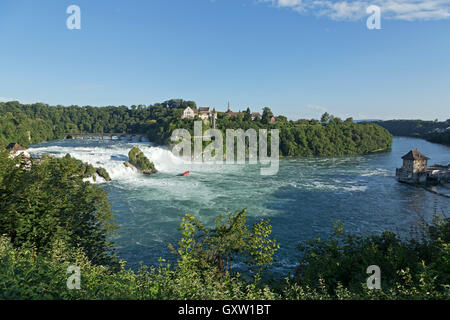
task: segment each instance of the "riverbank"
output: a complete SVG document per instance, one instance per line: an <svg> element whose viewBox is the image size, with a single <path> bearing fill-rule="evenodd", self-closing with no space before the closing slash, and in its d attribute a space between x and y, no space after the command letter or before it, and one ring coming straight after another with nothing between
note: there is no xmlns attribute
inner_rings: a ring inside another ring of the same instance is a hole
<svg viewBox="0 0 450 320"><path fill-rule="evenodd" d="M366 155L331 157L285 158L280 159L279 173L274 176L260 176L260 165L194 164L185 162L173 156L168 149L159 147L152 143L142 143L123 141L102 141L62 140L33 146L29 149L32 154L49 153L59 157L69 153L76 158L107 169L113 181L102 186L108 193L117 220L121 227L118 237L114 239L120 256L128 261L133 268L138 268L140 260L150 264L158 264L159 257L171 257L167 243L177 243L178 237L176 230L182 217L188 212L208 225L212 224L216 214L236 211L246 207L250 221L270 216L274 235L279 241L281 246L271 270L280 274L292 269L300 257L296 245L302 241L326 236L332 232L334 221L342 220L350 232L365 234L377 234L388 229L407 235L421 214L431 217L435 207L449 209L448 200L423 190L398 183L395 178L395 169L401 166L401 156L417 147L435 162L449 161L450 148L411 138L395 138L391 151ZM143 176L124 166L128 152L135 143L154 164L159 173L149 177ZM189 177L177 177L178 173L191 171Z"/></svg>

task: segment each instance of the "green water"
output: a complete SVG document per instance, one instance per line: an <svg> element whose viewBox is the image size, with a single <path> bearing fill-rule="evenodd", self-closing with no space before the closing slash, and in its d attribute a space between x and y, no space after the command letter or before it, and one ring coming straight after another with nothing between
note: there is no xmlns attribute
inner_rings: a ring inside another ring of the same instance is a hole
<svg viewBox="0 0 450 320"><path fill-rule="evenodd" d="M94 141L86 140L56 141L35 145L30 148L33 154L51 153L60 156L69 153L79 159L107 169L114 181L100 184L108 191L114 213L121 228L115 240L120 258L128 261L130 266L137 267L140 261L149 264L157 264L160 257L172 258L167 243L176 243L180 236L177 229L184 214L189 213L200 219L203 223L210 224L217 215L246 208L251 222L260 218L270 218L273 229L273 236L281 243L272 271L282 274L292 273L301 254L295 247L302 241L319 237L324 238L333 230L333 221L342 220L347 230L357 233L372 234L388 230L396 231L406 236L420 217L430 218L435 211L448 215L450 200L415 187L399 183L394 179L395 168L401 166L401 156L410 150L417 148L431 159L430 163L450 164L450 148L413 138L395 138L391 152L368 155L333 158L281 159L278 175L261 177L258 165L197 165L187 164L176 158L167 150L148 143L133 143L125 141ZM150 177L141 175L122 165L132 145L139 145L146 155L154 162L159 173ZM176 175L189 169L192 175L180 178Z"/></svg>

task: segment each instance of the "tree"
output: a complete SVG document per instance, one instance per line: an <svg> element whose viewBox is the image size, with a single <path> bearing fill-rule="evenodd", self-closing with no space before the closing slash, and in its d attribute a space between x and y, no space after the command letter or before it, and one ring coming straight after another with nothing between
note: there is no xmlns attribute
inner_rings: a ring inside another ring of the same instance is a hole
<svg viewBox="0 0 450 320"><path fill-rule="evenodd" d="M244 115L243 120L246 121L251 121L251 113L250 108L247 108L245 112L244 111Z"/></svg>
<svg viewBox="0 0 450 320"><path fill-rule="evenodd" d="M201 269L211 265L215 266L220 273L229 273L233 264L238 258L248 265L250 269L259 272L272 263L274 254L279 247L276 241L269 238L272 230L268 220L262 220L253 224L250 231L247 226L246 209L234 214L220 215L215 221L215 228L209 229L202 224L194 217L188 214L184 217L180 228L183 236L176 251L173 246L170 246L173 252L177 254L181 259L189 259L189 261L196 261L197 267Z"/></svg>
<svg viewBox="0 0 450 320"><path fill-rule="evenodd" d="M273 116L273 114L270 108L268 107L264 107L263 110L262 118L261 122L264 124L266 124L270 123L270 120Z"/></svg>
<svg viewBox="0 0 450 320"><path fill-rule="evenodd" d="M321 122L324 123L328 122L330 119L331 118L328 112L325 112L321 117Z"/></svg>
<svg viewBox="0 0 450 320"><path fill-rule="evenodd" d="M17 167L17 160L8 159L2 151L0 158L0 233L8 236L15 247L23 247L36 249L40 253L49 252L56 241L63 241L72 248L81 248L86 255L95 264L115 264L115 255L111 248L112 244L108 239L117 229L107 197L106 191L99 187L82 180L95 174L95 169L68 155L60 159L45 156L40 163L34 162L29 170L21 166Z"/></svg>
<svg viewBox="0 0 450 320"><path fill-rule="evenodd" d="M288 121L287 117L281 115L277 117L277 122L280 123L280 122L284 123L288 122Z"/></svg>

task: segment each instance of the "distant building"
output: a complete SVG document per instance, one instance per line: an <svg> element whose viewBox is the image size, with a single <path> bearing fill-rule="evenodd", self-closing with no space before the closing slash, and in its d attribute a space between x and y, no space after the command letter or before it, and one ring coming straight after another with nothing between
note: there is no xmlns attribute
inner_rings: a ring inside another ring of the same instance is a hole
<svg viewBox="0 0 450 320"><path fill-rule="evenodd" d="M431 132L436 133L444 133L450 131L450 127L446 127L448 128L436 128Z"/></svg>
<svg viewBox="0 0 450 320"><path fill-rule="evenodd" d="M201 118L203 120L207 120L210 116L210 108L208 107L200 107L198 110L198 114L199 118Z"/></svg>
<svg viewBox="0 0 450 320"><path fill-rule="evenodd" d="M13 158L20 157L29 158L31 157L29 153L25 148L21 146L17 143L10 143L6 148L6 150L10 152L10 156L8 157Z"/></svg>
<svg viewBox="0 0 450 320"><path fill-rule="evenodd" d="M234 112L229 109L231 108L228 108L227 112L226 110L226 115L233 117L236 117L240 115L245 115L245 112ZM251 113L251 120L254 121L256 119L262 119L262 115L258 112L255 112Z"/></svg>
<svg viewBox="0 0 450 320"><path fill-rule="evenodd" d="M194 119L195 115L199 112L195 109L190 108L192 107L188 107L184 109L181 118L184 119Z"/></svg>
<svg viewBox="0 0 450 320"><path fill-rule="evenodd" d="M10 143L6 148L6 150L13 151L21 151L26 150L25 148L21 146L17 143Z"/></svg>
<svg viewBox="0 0 450 320"><path fill-rule="evenodd" d="M427 183L432 184L448 184L450 181L450 165L444 166L446 165L434 165L432 166L427 168Z"/></svg>
<svg viewBox="0 0 450 320"><path fill-rule="evenodd" d="M262 119L262 117L260 113L258 112L255 112L251 113L251 120L253 121L258 118L258 119Z"/></svg>
<svg viewBox="0 0 450 320"><path fill-rule="evenodd" d="M416 149L417 150L412 150L410 151L402 157L403 161L403 167L407 169L408 171L413 173L422 172L426 170L427 166L427 161L430 159L421 153Z"/></svg>
<svg viewBox="0 0 450 320"><path fill-rule="evenodd" d="M215 107L211 112L210 107L201 107L197 109L193 109L189 107L188 106L185 110L184 108L181 118L184 119L194 119L196 115L197 116L204 121L206 121L210 119L212 124L213 128L215 128L217 117L217 113L215 109Z"/></svg>
<svg viewBox="0 0 450 320"><path fill-rule="evenodd" d="M9 158L11 159L20 158L21 164L22 164L24 169L26 170L30 170L32 165L30 153L25 148L21 146L17 143L10 143L6 148L6 150L10 152ZM16 164L16 167L20 167L20 164Z"/></svg>
<svg viewBox="0 0 450 320"><path fill-rule="evenodd" d="M396 172L397 179L402 182L415 183L425 183L427 179L427 161L430 159L421 153L417 149L410 151L402 157L403 161L403 165L402 168L397 169Z"/></svg>
<svg viewBox="0 0 450 320"><path fill-rule="evenodd" d="M217 113L215 109L215 107L210 114L211 120L211 124L213 128L216 128Z"/></svg>
<svg viewBox="0 0 450 320"><path fill-rule="evenodd" d="M242 112L235 112L231 111L228 107L228 111L227 109L226 114L232 117L235 117L239 115L240 114L242 114Z"/></svg>
<svg viewBox="0 0 450 320"><path fill-rule="evenodd" d="M276 119L273 115L270 120L270 122L276 122Z"/></svg>

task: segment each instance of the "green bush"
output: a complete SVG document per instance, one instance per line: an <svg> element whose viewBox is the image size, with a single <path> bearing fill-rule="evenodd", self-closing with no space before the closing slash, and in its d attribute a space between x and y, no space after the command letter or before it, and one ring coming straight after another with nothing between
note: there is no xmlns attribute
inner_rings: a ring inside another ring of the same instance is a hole
<svg viewBox="0 0 450 320"><path fill-rule="evenodd" d="M381 235L365 237L352 235L344 232L342 224L335 224L335 231L328 240L318 239L306 242L299 247L305 253L292 282L301 287L306 287L321 291L334 298L338 298L344 287L351 297L362 297L366 298L374 296L391 299L404 298L416 298L420 299L437 298L449 298L450 270L450 219L443 220L436 218L433 224L424 226L421 232L420 240L416 239L402 240L396 235L387 231ZM380 267L382 275L382 291L370 292L365 284L367 277L366 268L371 265L376 265Z"/></svg>
<svg viewBox="0 0 450 320"><path fill-rule="evenodd" d="M137 146L134 146L129 152L128 156L129 156L130 163L138 169L147 174L152 174L157 172L155 167L154 165L144 154Z"/></svg>
<svg viewBox="0 0 450 320"><path fill-rule="evenodd" d="M107 171L105 170L107 169L101 168L97 168L95 169L97 174L101 177L107 181L111 181L111 179Z"/></svg>
<svg viewBox="0 0 450 320"><path fill-rule="evenodd" d="M376 250L362 257L361 244L343 242L336 253L334 244L329 243L328 247L313 258L306 257L303 263L311 262L308 272L304 272L293 279L287 278L283 281L262 280L258 273L251 279L245 279L231 270L221 269L215 259L203 259L213 253L234 251L233 246L225 241L221 250L214 239L218 234L207 236L208 240L202 241L195 221L186 215L181 224L182 237L177 249L178 261L173 267L162 260L159 266L143 266L136 272L127 269L123 260L117 269L102 265L92 264L81 248L76 249L57 238L46 253L40 253L34 248L15 247L7 237L0 237L0 299L189 299L213 299L240 300L247 299L268 300L275 299L306 300L344 299L449 299L449 290L448 279L450 252L449 247L442 237L448 230L448 220L429 227L427 232L429 237L418 251L426 250L431 251L436 258L427 264L423 261L416 265L414 259L410 258L401 269L391 271L381 266L382 274L382 290L368 290L365 286L366 277L365 268L368 263L388 261L388 257L394 261L401 260L402 252L407 245L403 242L401 250L393 248L400 244L390 238L381 240L382 236L375 243L387 241L392 250ZM67 290L66 283L69 276L66 269L70 265L77 265L81 271L81 290ZM344 271L353 273L355 278L354 285L347 286ZM236 235L242 233L242 224L233 222L227 226L235 225ZM231 240L234 232L227 228L226 239ZM343 272L337 272L336 261L342 263ZM328 274L323 272L330 268L336 273ZM345 258L342 249L347 254L356 254ZM365 249L377 246L365 244ZM395 278L391 283L383 279ZM199 232L212 232L215 228ZM354 272L351 264L360 272ZM335 250L335 258L330 254ZM432 233L439 237L433 239ZM267 246L256 246L261 249ZM356 268L364 264L364 268Z"/></svg>
<svg viewBox="0 0 450 320"><path fill-rule="evenodd" d="M101 188L83 180L94 173L96 169L67 155L60 159L45 156L40 162L35 161L29 170L17 165L17 160L9 159L5 152L0 152L0 235L7 235L15 247L35 248L38 253L43 253L49 251L55 239L60 239L76 248L80 247L92 262L98 264L108 264L115 260L112 250L112 243L108 240L117 228L115 223L106 192Z"/></svg>

